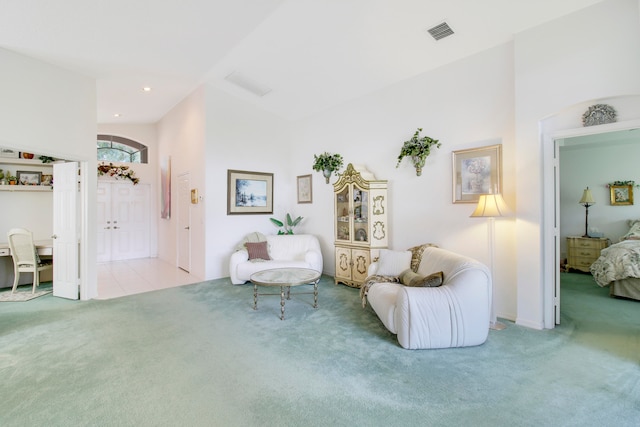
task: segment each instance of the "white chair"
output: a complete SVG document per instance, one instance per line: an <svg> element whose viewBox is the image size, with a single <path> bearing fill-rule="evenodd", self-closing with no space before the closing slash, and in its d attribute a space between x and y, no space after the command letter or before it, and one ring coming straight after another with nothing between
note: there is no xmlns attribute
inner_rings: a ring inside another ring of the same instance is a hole
<svg viewBox="0 0 640 427"><path fill-rule="evenodd" d="M41 262L34 243L32 232L28 230L20 228L13 228L7 233L10 249L14 265L14 281L12 291L14 294L19 282L20 273L25 272L33 273L33 286L32 293L35 293L35 289L39 285L40 275L41 271L52 269L52 262Z"/></svg>

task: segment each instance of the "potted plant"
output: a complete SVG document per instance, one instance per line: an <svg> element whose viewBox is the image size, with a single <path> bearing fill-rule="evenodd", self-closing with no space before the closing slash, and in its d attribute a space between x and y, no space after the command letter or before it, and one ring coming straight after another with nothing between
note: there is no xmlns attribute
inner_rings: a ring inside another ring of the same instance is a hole
<svg viewBox="0 0 640 427"><path fill-rule="evenodd" d="M288 212L286 215L286 224L281 221L274 218L270 218L271 222L277 226L282 228L278 231L278 235L293 235L293 228L298 225L303 218L303 217L299 216L294 221Z"/></svg>
<svg viewBox="0 0 640 427"><path fill-rule="evenodd" d="M331 154L326 152L320 155L314 155L314 162L313 169L316 171L321 171L326 179L326 183L329 183L329 178L334 171L337 176L338 171L343 165L343 157L339 154Z"/></svg>
<svg viewBox="0 0 640 427"><path fill-rule="evenodd" d="M6 179L10 186L11 185L17 185L17 177L13 176L9 174Z"/></svg>
<svg viewBox="0 0 640 427"><path fill-rule="evenodd" d="M432 147L440 148L441 144L438 140L433 139L427 136L420 137L420 133L423 129L419 127L410 140L405 141L400 153L396 167L398 167L404 157L410 157L416 169L417 176L421 176L422 168L425 164L426 158L430 153Z"/></svg>

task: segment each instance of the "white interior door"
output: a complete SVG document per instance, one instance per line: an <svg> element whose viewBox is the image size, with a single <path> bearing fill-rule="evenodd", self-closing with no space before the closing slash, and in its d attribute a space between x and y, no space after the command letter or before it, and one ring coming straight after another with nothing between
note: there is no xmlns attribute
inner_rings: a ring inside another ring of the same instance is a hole
<svg viewBox="0 0 640 427"><path fill-rule="evenodd" d="M190 173L185 173L178 176L178 199L177 203L178 209L177 221L178 225L178 252L177 256L178 260L178 267L183 270L190 272L191 268L191 224L190 211L191 207L190 192Z"/></svg>
<svg viewBox="0 0 640 427"><path fill-rule="evenodd" d="M111 185L107 182L98 182L97 189L97 262L107 262L111 260L111 226Z"/></svg>
<svg viewBox="0 0 640 427"><path fill-rule="evenodd" d="M53 203L53 257L54 261L53 276L53 296L74 299L79 299L79 271L78 220L78 200L79 196L78 185L78 163L74 162L54 164L53 168L55 185L53 191L54 198Z"/></svg>

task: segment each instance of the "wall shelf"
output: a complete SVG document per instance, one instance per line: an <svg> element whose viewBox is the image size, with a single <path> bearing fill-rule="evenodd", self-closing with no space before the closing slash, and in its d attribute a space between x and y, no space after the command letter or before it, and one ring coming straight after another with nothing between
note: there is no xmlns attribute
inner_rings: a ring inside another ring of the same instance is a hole
<svg viewBox="0 0 640 427"><path fill-rule="evenodd" d="M31 166L46 167L52 168L54 163L42 163L42 161L38 159L30 159L8 158L0 157L0 165L12 165L23 166L27 165Z"/></svg>
<svg viewBox="0 0 640 427"><path fill-rule="evenodd" d="M0 191L23 192L52 192L52 187L48 185L0 185Z"/></svg>

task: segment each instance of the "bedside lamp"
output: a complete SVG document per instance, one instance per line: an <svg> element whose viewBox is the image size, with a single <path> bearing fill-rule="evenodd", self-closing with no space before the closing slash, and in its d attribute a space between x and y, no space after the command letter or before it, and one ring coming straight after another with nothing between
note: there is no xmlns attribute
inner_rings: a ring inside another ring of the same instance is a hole
<svg viewBox="0 0 640 427"><path fill-rule="evenodd" d="M495 218L508 215L509 210L501 194L484 194L479 196L477 207L470 217L483 217L487 218L489 230L489 242L490 264L491 279L493 283L494 271L494 252ZM505 329L506 325L497 321L494 306L494 301L495 287L492 282L492 293L491 310L490 329L499 330Z"/></svg>
<svg viewBox="0 0 640 427"><path fill-rule="evenodd" d="M579 204L582 204L585 208L585 234L581 237L589 238L588 231L588 211L589 207L595 204L592 194L588 186L583 192L582 198L580 199Z"/></svg>

